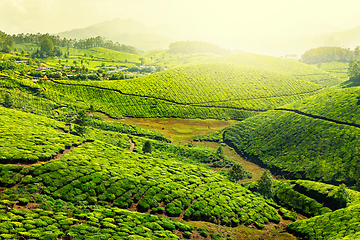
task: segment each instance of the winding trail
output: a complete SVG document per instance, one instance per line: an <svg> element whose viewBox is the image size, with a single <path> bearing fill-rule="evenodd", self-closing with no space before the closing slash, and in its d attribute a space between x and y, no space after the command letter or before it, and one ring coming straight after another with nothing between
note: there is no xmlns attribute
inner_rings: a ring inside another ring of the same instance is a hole
<svg viewBox="0 0 360 240"><path fill-rule="evenodd" d="M92 140L87 140L89 141L84 141L84 142L78 145L79 144L74 144L70 147L65 147L65 150L61 150L56 156L50 157L43 159L36 161L38 162L33 162L29 163L29 162L22 159L14 159L6 161L1 161L0 163L3 164L11 164L25 166L30 166L36 164L40 164L46 162L52 161L60 158L64 155L69 153L72 150L80 146L93 142Z"/></svg>
<svg viewBox="0 0 360 240"><path fill-rule="evenodd" d="M135 144L132 139L131 135L128 135L130 144L129 151L133 152L134 148L135 148Z"/></svg>

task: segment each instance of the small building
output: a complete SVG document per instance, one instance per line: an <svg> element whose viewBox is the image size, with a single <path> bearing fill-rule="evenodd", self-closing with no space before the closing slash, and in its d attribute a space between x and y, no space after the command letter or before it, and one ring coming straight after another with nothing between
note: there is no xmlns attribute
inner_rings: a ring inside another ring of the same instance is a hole
<svg viewBox="0 0 360 240"><path fill-rule="evenodd" d="M42 65L38 68L41 70L46 70L50 69L50 68L44 65Z"/></svg>

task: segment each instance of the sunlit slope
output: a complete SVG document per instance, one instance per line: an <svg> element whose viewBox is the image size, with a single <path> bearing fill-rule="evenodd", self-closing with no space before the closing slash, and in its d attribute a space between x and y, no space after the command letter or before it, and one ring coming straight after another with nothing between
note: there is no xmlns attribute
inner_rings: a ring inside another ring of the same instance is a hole
<svg viewBox="0 0 360 240"><path fill-rule="evenodd" d="M254 161L258 160L274 170L279 170L290 173L293 177L332 182L344 182L351 185L357 182L360 173L359 160L360 126L355 124L358 120L356 94L360 88L353 88L323 93L298 103L285 106L278 110L266 112L245 120L227 129L225 140L243 155ZM328 110L324 110L326 105Z"/></svg>
<svg viewBox="0 0 360 240"><path fill-rule="evenodd" d="M19 162L32 163L40 160L44 161L50 159L67 148L72 146L81 144L84 140L79 137L65 133L63 132L68 130L64 122L58 122L54 120L18 111L5 108L0 105L0 140L0 163L15 163Z"/></svg>
<svg viewBox="0 0 360 240"><path fill-rule="evenodd" d="M195 116L205 118L208 111L228 111L232 110L243 111L255 111L273 109L312 94L322 88L319 85L276 73L253 67L228 64L210 63L212 64L202 64L190 65L172 69L137 79L116 81L57 81L53 83L48 82L43 85L47 89L49 98L56 98L60 94L64 96L73 94L74 98L88 102L94 102L102 98L107 98L116 93L118 100L103 100L102 111L109 113L105 108L107 103L118 109L119 113L129 116L120 106L125 101L135 111L140 108L149 108L148 114L154 111L159 115L168 116L168 108L182 108L172 112L180 118L183 111L189 110L189 118ZM212 119L213 114L207 116ZM205 113L197 113L201 110ZM177 115L176 111L182 113ZM228 113L220 114L224 116Z"/></svg>
<svg viewBox="0 0 360 240"><path fill-rule="evenodd" d="M309 65L300 62L296 60L285 59L269 56L255 54L245 53L238 53L234 54L218 57L207 60L208 61L221 62L225 62L246 65L254 66L263 68L272 71L291 76L300 79L326 86L336 85L344 81L340 79L340 78L322 69Z"/></svg>
<svg viewBox="0 0 360 240"><path fill-rule="evenodd" d="M335 207L333 212L329 212L322 215L303 220L297 221L289 224L287 230L302 239L343 239L341 240L350 239L359 239L360 235L359 222L360 222L359 215L360 210L359 197L359 192L347 189L346 190L348 198L346 199L342 198L341 191L339 191L339 187L308 181L304 181L297 181L292 186L302 191L306 194L310 195L310 192L315 193L319 199L327 199L327 204Z"/></svg>
<svg viewBox="0 0 360 240"><path fill-rule="evenodd" d="M127 62L140 63L139 57L140 58L142 57L141 56L134 54L112 50L100 47L92 47L94 48L84 49L74 49L74 50L77 54L93 56L94 58L101 59L106 60L104 61Z"/></svg>
<svg viewBox="0 0 360 240"><path fill-rule="evenodd" d="M291 104L284 106L284 108L298 110L308 114L311 114L339 121L345 122L351 124L360 124L360 87L353 87L349 88L339 89L334 89L331 91L324 91L324 93L314 95L300 101L295 102Z"/></svg>

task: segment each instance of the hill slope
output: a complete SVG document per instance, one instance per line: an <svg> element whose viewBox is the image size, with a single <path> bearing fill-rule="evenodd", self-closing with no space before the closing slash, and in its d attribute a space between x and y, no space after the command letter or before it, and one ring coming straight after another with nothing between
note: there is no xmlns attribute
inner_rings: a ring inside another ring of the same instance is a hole
<svg viewBox="0 0 360 240"><path fill-rule="evenodd" d="M326 86L330 86L338 84L342 82L339 78L326 71L314 67L300 62L295 60L283 59L280 58L262 55L246 53L238 53L209 59L209 61L220 62L225 62L246 65L254 66L263 68L272 71L291 76L296 78Z"/></svg>
<svg viewBox="0 0 360 240"><path fill-rule="evenodd" d="M359 171L358 152L360 125L356 125L358 118L357 96L360 88L353 88L325 92L296 103L287 105L274 111L270 111L245 120L236 125L228 128L224 136L225 141L239 152L248 158L266 165L276 171L282 171L289 173L291 177L302 178L338 183L344 182L350 185L357 183Z"/></svg>
<svg viewBox="0 0 360 240"><path fill-rule="evenodd" d="M182 117L187 113L187 118L203 117L212 118L225 118L242 119L250 110L250 115L257 111L272 109L311 94L321 88L321 86L258 68L228 64L217 64L204 64L190 65L169 70L132 80L92 82L86 81L57 81L53 83L47 82L42 85L48 90L44 93L51 99L77 99L93 104L96 108L111 115L109 108L117 108L118 113L122 113L127 116L158 116L168 117L171 110L171 116ZM141 108L151 108L145 113ZM243 112L237 118L235 112ZM178 113L168 108L177 109ZM132 105L132 109L124 110ZM233 114L228 111L235 111Z"/></svg>
<svg viewBox="0 0 360 240"><path fill-rule="evenodd" d="M175 229L191 232L194 228L183 223L176 222L154 216L132 213L120 209L149 213L186 220L213 222L224 225L253 224L262 229L269 222L277 223L281 220L275 209L266 203L264 199L253 194L244 188L230 181L220 174L202 166L171 159L159 158L130 151L112 144L96 141L75 147L58 158L54 158L47 162L30 165L0 165L0 182L7 192L1 195L0 208L4 209L15 204L14 210L8 211L1 210L0 231L12 237L26 236L38 238L47 234L59 237L65 235L76 237L80 234L90 237L99 232L113 236L142 235L150 233L150 237L156 239L153 235L162 234L164 238L174 237ZM0 107L0 110L7 113L8 118L15 120L19 117L25 116L36 125L26 125L22 128L31 134L37 130L36 122L56 121ZM118 221L118 215L130 216L144 220L131 225L128 221ZM39 209L21 210L21 206L25 206L29 203ZM22 152L22 159L29 158L34 154L30 151ZM49 222L40 216L48 216L57 220ZM139 230L134 225L151 229L146 231ZM22 144L32 146L32 140L30 139ZM56 228L47 226L58 222ZM43 133L32 134L40 138ZM25 219L18 216L33 215ZM16 220L21 220L19 224L12 223ZM12 125L10 120L4 126ZM59 135L61 139L71 135L65 136ZM112 142L118 137L118 132ZM3 142L0 148L4 149ZM76 224L82 222L83 226ZM165 231L161 233L152 231Z"/></svg>

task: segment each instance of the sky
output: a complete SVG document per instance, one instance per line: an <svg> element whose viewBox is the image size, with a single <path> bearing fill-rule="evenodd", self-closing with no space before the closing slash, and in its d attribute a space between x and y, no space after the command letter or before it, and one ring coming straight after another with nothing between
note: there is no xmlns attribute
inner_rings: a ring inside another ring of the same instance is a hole
<svg viewBox="0 0 360 240"><path fill-rule="evenodd" d="M150 27L161 25L168 25L182 36L186 36L190 40L211 41L224 47L233 48L246 48L246 45L263 41L277 41L299 36L317 35L332 31L346 30L360 25L360 15L358 11L360 7L360 1L356 0L254 0L250 1L236 0L180 0L62 0L0 0L0 30L11 34L24 32L43 33L48 32L53 34L78 28L82 28L114 18L131 19L138 21Z"/></svg>

